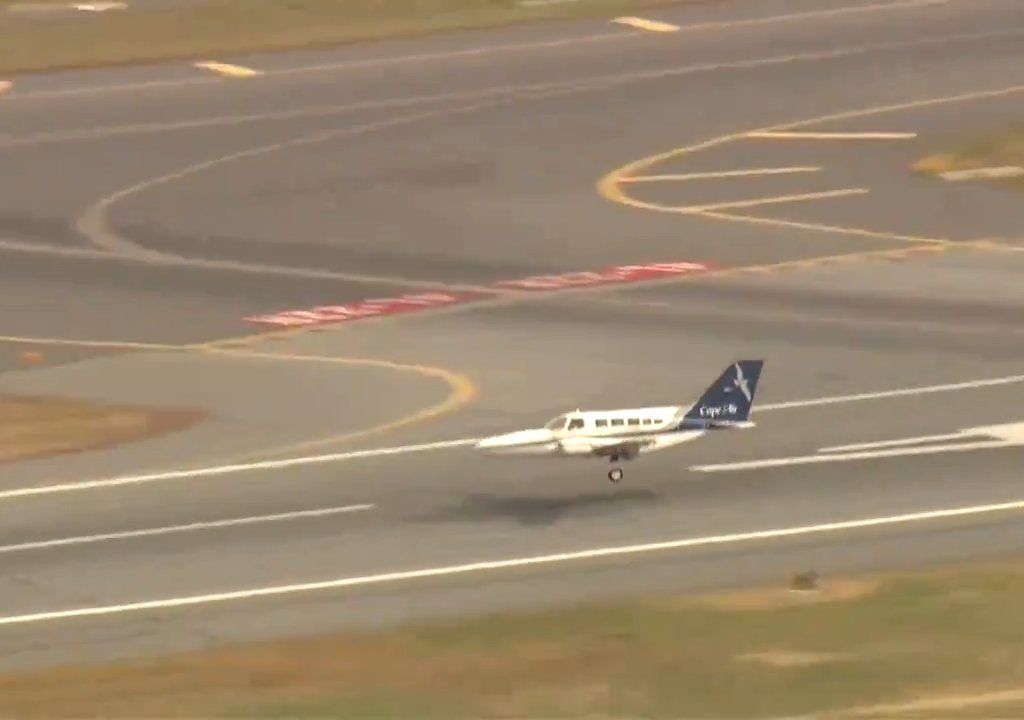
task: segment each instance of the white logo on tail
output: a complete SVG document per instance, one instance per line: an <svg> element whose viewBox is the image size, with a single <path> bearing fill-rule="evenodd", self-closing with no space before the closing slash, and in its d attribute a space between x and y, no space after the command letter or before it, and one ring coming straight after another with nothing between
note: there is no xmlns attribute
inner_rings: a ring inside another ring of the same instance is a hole
<svg viewBox="0 0 1024 720"><path fill-rule="evenodd" d="M736 377L733 381L733 385L742 391L748 402L752 402L752 397L748 382L744 375L741 367L739 363L735 364L736 373ZM733 388L727 387L724 392L731 392Z"/></svg>

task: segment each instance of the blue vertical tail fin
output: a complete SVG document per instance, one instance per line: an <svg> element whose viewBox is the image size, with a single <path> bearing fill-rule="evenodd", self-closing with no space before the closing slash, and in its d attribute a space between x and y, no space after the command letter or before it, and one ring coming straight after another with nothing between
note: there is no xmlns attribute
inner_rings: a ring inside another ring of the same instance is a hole
<svg viewBox="0 0 1024 720"><path fill-rule="evenodd" d="M681 427L725 427L737 424L747 423L764 363L764 360L741 360L727 367L719 377L684 415Z"/></svg>

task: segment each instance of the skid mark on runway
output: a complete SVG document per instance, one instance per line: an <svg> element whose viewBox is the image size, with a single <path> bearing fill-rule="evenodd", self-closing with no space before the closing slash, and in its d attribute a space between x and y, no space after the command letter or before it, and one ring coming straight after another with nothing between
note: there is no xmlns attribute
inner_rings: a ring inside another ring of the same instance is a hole
<svg viewBox="0 0 1024 720"><path fill-rule="evenodd" d="M638 544L575 550L551 554L484 561L462 564L339 578L295 584L272 586L119 604L93 606L0 617L0 625L15 625L152 610L159 610L340 589L505 570L672 551L676 551L853 531L1003 513L1014 513L1024 510L1024 499L1003 503L928 510L897 515L855 519L710 536L685 538Z"/></svg>
<svg viewBox="0 0 1024 720"><path fill-rule="evenodd" d="M356 459L392 456L467 447L475 444L480 438L474 437L411 445L350 451L320 455L248 462L178 470L18 488L0 491L0 501L26 497L128 486L168 481L202 478L279 470L298 467L344 462ZM927 386L921 386L764 404L751 410L755 414L843 404L884 400L894 398L954 392L1024 383L1024 374Z"/></svg>

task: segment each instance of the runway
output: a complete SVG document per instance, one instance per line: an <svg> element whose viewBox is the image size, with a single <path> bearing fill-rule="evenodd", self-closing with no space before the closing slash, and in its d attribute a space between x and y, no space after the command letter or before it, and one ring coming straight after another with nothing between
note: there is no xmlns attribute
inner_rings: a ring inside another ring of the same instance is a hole
<svg viewBox="0 0 1024 720"><path fill-rule="evenodd" d="M976 133L1017 122L1024 107L1023 18L1012 0L883 3L781 0L752 4L737 1L663 7L644 15L679 29L657 34L600 21L557 23L281 56L220 59L260 71L252 77L215 78L186 64L24 78L0 99L0 334L5 345L68 343L85 354L56 367L0 370L3 392L206 408L213 419L190 431L133 446L6 466L0 484L0 639L5 669L101 659L644 592L680 592L780 580L811 566L823 574L990 556L1022 548L1019 427L1024 388L1020 193L995 186L941 183L910 172L913 161ZM602 461L493 460L468 448L473 437L535 425L569 409L688 403L732 360L766 358L752 432L720 434L625 465L625 481L611 486Z"/></svg>

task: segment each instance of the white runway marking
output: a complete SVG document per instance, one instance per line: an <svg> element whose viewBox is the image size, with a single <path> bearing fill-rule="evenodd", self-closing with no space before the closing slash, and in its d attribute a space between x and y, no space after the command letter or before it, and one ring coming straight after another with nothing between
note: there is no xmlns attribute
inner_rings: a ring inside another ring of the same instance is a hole
<svg viewBox="0 0 1024 720"><path fill-rule="evenodd" d="M1024 175L1024 167L1016 166L999 166L995 167L978 168L943 172L938 175L943 179L949 181L958 181L980 179L994 179L1020 177Z"/></svg>
<svg viewBox="0 0 1024 720"><path fill-rule="evenodd" d="M136 611L166 609L345 588L507 569L692 548L828 533L1020 510L1024 509L1024 499L1004 503L935 510L888 516L713 536L690 538L651 543L609 547L553 554L342 578L312 582L170 598L130 603L79 608L0 617L0 625L23 624L93 616L121 614Z"/></svg>
<svg viewBox="0 0 1024 720"><path fill-rule="evenodd" d="M679 26L665 22L655 21L637 17L620 17L614 19L612 22L652 32L676 32L680 30Z"/></svg>
<svg viewBox="0 0 1024 720"><path fill-rule="evenodd" d="M916 133L910 132L804 132L782 131L760 131L748 133L746 137L762 139L800 139L823 140L849 140L872 139L884 140L907 139L912 139L917 137Z"/></svg>
<svg viewBox="0 0 1024 720"><path fill-rule="evenodd" d="M689 470L703 473L736 471L815 464L853 461L956 452L963 452L1010 447L1011 445L999 440L973 442L931 446L855 452L811 455L706 465L690 466Z"/></svg>
<svg viewBox="0 0 1024 720"><path fill-rule="evenodd" d="M208 70L225 76L234 77L250 77L263 74L261 71L242 66L210 61L208 62L199 62L195 63L195 67Z"/></svg>
<svg viewBox="0 0 1024 720"><path fill-rule="evenodd" d="M120 540L188 532L236 527L249 525L324 517L367 510L376 507L371 504L362 504L303 511L297 511L260 516L194 523L156 528L57 539L0 546L0 554L11 553Z"/></svg>
<svg viewBox="0 0 1024 720"><path fill-rule="evenodd" d="M344 461L354 459L405 454L472 445L480 438L463 438L447 441L344 452L279 460L179 470L19 488L0 491L0 501L23 497L142 484L156 482L271 470ZM755 406L754 413L758 413L872 400L1024 383L1024 374L1006 377L947 384L793 401Z"/></svg>
<svg viewBox="0 0 1024 720"><path fill-rule="evenodd" d="M691 466L689 470L699 472L722 472L813 464L957 452L1004 448L1024 445L1024 423L1019 422L992 426L968 428L956 433L941 435L923 436L823 449L817 455L789 457L706 465ZM920 443L948 440L962 440L987 436L987 440L924 445ZM852 452L837 452L851 449L857 450ZM909 445L920 445L916 447L905 447Z"/></svg>
<svg viewBox="0 0 1024 720"><path fill-rule="evenodd" d="M1005 377L946 384L874 392L815 399L786 402L753 407L753 412L830 405L857 401L929 394L1024 383L1024 374Z"/></svg>
<svg viewBox="0 0 1024 720"><path fill-rule="evenodd" d="M19 497L138 484L170 480L217 476L251 471L281 469L291 467L326 463L365 457L387 456L474 444L477 439L461 439L459 440L367 450L244 464L237 464L103 479L23 488L0 491L0 500L4 500Z"/></svg>

